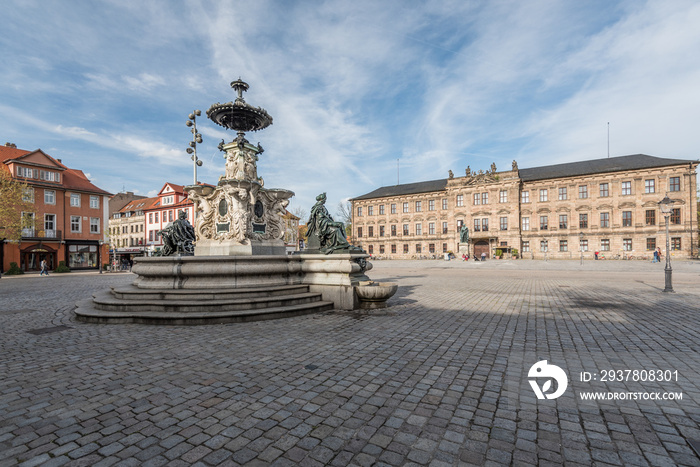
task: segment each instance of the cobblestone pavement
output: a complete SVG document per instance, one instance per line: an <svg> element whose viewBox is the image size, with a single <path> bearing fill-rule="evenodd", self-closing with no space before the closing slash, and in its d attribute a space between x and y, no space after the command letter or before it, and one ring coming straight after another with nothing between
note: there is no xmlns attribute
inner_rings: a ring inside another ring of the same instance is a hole
<svg viewBox="0 0 700 467"><path fill-rule="evenodd" d="M571 465L700 465L688 440L700 441L700 263L674 263L674 294L663 294L663 265L629 261L510 261L465 262L457 261L375 261L373 280L395 279L401 286L388 309L370 314L337 311L274 321L193 327L83 324L72 320L73 303L99 289L131 282L131 273L2 277L0 288L0 466L15 465L202 465ZM544 359L564 369L569 381L563 397L539 401L528 381L529 367ZM682 400L635 400L583 401L582 391L682 393ZM677 381L601 381L605 370L677 370ZM598 375L590 381L581 381L581 372Z"/></svg>

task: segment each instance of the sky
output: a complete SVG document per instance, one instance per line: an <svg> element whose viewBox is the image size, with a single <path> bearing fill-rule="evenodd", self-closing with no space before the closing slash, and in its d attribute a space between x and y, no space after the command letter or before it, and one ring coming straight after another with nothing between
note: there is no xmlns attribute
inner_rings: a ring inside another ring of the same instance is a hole
<svg viewBox="0 0 700 467"><path fill-rule="evenodd" d="M25 150L41 149L70 167L83 170L95 185L112 193L127 191L154 197L165 183L193 184L193 164L185 150L193 137L185 123L194 109L203 111L196 123L205 140L199 146L198 181L215 184L224 171L224 155L216 148L221 140L231 141L236 135L205 118L210 105L236 99L229 83L240 78L251 86L243 98L252 106L265 108L275 121L269 128L245 136L265 149L257 165L266 187L285 188L296 192L288 209L309 211L319 193L327 192L329 208L383 186L446 178L450 169L459 177L466 168L508 170L515 159L522 168L632 154L697 160L700 156L700 2L693 0L568 1L368 0L291 1L103 0L4 0L0 5L0 144L10 142Z"/></svg>

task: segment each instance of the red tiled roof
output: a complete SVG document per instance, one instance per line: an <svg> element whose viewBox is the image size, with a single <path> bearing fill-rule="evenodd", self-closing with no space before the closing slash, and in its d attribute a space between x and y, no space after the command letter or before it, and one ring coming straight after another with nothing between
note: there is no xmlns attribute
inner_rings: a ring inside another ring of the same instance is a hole
<svg viewBox="0 0 700 467"><path fill-rule="evenodd" d="M152 197L150 198L145 198L135 199L131 201L124 207L117 212L124 212L122 213L138 210L144 210L150 208L160 198L156 197Z"/></svg>

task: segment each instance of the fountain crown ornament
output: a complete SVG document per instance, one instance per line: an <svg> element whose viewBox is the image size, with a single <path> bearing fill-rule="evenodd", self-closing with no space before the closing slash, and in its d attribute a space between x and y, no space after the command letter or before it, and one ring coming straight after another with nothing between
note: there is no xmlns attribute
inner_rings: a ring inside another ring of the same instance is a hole
<svg viewBox="0 0 700 467"><path fill-rule="evenodd" d="M254 107L244 101L242 93L249 89L249 85L240 79L231 82L231 87L236 91L237 97L234 101L222 104L220 103L213 104L207 111L207 116L215 123L225 128L233 130L237 132L240 140L244 137L245 132L262 130L272 124L273 120L266 110L260 107Z"/></svg>

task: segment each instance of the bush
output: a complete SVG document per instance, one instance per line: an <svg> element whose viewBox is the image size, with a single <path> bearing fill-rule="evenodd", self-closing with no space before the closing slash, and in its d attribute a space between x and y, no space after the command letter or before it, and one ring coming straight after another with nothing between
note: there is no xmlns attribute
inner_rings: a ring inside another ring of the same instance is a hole
<svg viewBox="0 0 700 467"><path fill-rule="evenodd" d="M10 264L10 268L4 273L7 275L19 275L24 274L24 271L19 268L17 263L15 262L11 262Z"/></svg>
<svg viewBox="0 0 700 467"><path fill-rule="evenodd" d="M71 272L70 268L66 266L65 261L60 261L58 267L55 268L53 272L58 273L66 273Z"/></svg>
<svg viewBox="0 0 700 467"><path fill-rule="evenodd" d="M496 249L495 254L495 255L499 257L503 254L501 249Z"/></svg>

